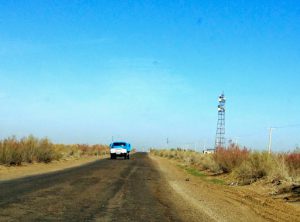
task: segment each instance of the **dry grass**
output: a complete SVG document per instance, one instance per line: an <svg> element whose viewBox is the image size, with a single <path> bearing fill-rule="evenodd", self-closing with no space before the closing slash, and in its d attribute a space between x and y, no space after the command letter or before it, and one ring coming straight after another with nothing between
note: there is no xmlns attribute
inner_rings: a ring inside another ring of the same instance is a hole
<svg viewBox="0 0 300 222"><path fill-rule="evenodd" d="M233 173L241 184L249 184L261 178L266 178L271 181L278 180L284 180L288 181L292 179L291 173L288 169L285 161L283 155L273 154L270 155L266 152L256 152L258 151L249 153L248 158L244 160L242 164L239 167L235 168Z"/></svg>
<svg viewBox="0 0 300 222"><path fill-rule="evenodd" d="M219 173L221 169L218 164L214 161L213 155L209 154L204 154L189 150L186 150L178 148L179 149L173 149L169 150L165 149L161 150L151 149L150 152L155 155L172 159L176 159L186 165L192 165L197 168L201 170L208 170L214 173Z"/></svg>
<svg viewBox="0 0 300 222"><path fill-rule="evenodd" d="M293 153L287 154L284 156L285 162L286 163L289 170L294 176L299 175L300 175L300 153L296 153L297 152Z"/></svg>
<svg viewBox="0 0 300 222"><path fill-rule="evenodd" d="M12 137L0 140L0 164L9 165L20 165L25 162L27 163L38 162L42 162L46 163L63 158L66 158L72 156L78 157L83 156L102 155L109 152L109 147L104 145L92 145L92 146L84 144L69 145L59 144L53 144L48 138L39 139L33 136L29 136L21 139L17 139L16 137Z"/></svg>
<svg viewBox="0 0 300 222"><path fill-rule="evenodd" d="M192 166L200 170L206 170L216 174L221 173L230 175L235 178L236 178L239 184L249 184L261 178L265 178L270 181L281 180L299 182L300 180L300 153L278 154L269 154L265 152L251 151L245 148L241 148L235 145L231 145L227 148L218 148L214 154L204 154L188 150L177 149L165 150L151 150L152 154L172 159L176 159L188 166Z"/></svg>

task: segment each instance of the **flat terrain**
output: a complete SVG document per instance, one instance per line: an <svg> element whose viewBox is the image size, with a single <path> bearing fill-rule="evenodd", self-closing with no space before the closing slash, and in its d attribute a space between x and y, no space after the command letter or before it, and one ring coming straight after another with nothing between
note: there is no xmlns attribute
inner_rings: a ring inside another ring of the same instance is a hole
<svg viewBox="0 0 300 222"><path fill-rule="evenodd" d="M300 221L300 212L299 207L290 205L278 200L272 200L271 198L254 193L250 193L241 188L224 186L203 181L199 178L189 175L170 161L161 158L150 156L145 153L135 153L130 160L119 159L115 160L104 159L66 170L0 182L0 221Z"/></svg>

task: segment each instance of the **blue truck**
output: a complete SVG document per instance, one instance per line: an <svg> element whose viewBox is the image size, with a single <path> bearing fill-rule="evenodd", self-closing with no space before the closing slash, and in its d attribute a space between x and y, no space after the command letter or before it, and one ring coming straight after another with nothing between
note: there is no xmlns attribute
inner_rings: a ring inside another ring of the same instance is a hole
<svg viewBox="0 0 300 222"><path fill-rule="evenodd" d="M125 142L114 142L110 144L110 153L111 159L116 159L118 157L123 157L125 159L129 159L129 154L131 150L131 145L129 143Z"/></svg>

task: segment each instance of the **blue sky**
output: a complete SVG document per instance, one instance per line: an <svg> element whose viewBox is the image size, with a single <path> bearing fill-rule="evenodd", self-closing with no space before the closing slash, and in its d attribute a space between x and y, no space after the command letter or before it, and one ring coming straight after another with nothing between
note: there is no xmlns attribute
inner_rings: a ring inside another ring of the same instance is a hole
<svg viewBox="0 0 300 222"><path fill-rule="evenodd" d="M15 135L19 137L31 134L41 137L46 136L56 142L71 143L109 143L112 138L128 140L137 147L165 146L167 136L170 141L170 146L209 146L213 146L217 119L217 97L223 90L227 98L226 127L226 138L236 138L240 144L259 149L265 149L268 138L268 127L295 124L300 124L299 88L300 78L300 1L61 1L0 1L0 138ZM274 131L274 150L289 150L300 144L300 127L288 127Z"/></svg>

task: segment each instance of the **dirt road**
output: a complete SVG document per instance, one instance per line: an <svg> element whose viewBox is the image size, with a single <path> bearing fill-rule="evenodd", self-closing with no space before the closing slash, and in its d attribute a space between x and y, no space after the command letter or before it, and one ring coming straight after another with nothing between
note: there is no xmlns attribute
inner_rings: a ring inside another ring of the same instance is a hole
<svg viewBox="0 0 300 222"><path fill-rule="evenodd" d="M264 203L259 203L259 199L255 206L253 201L257 196L242 197L243 193L218 185L206 183L190 176L189 181L185 180L187 176L184 171L171 164L167 160L151 157L144 153L135 153L130 160L114 160L104 159L83 166L47 174L0 182L0 221L266 221L300 221L300 213L298 208L276 201L266 199Z"/></svg>

